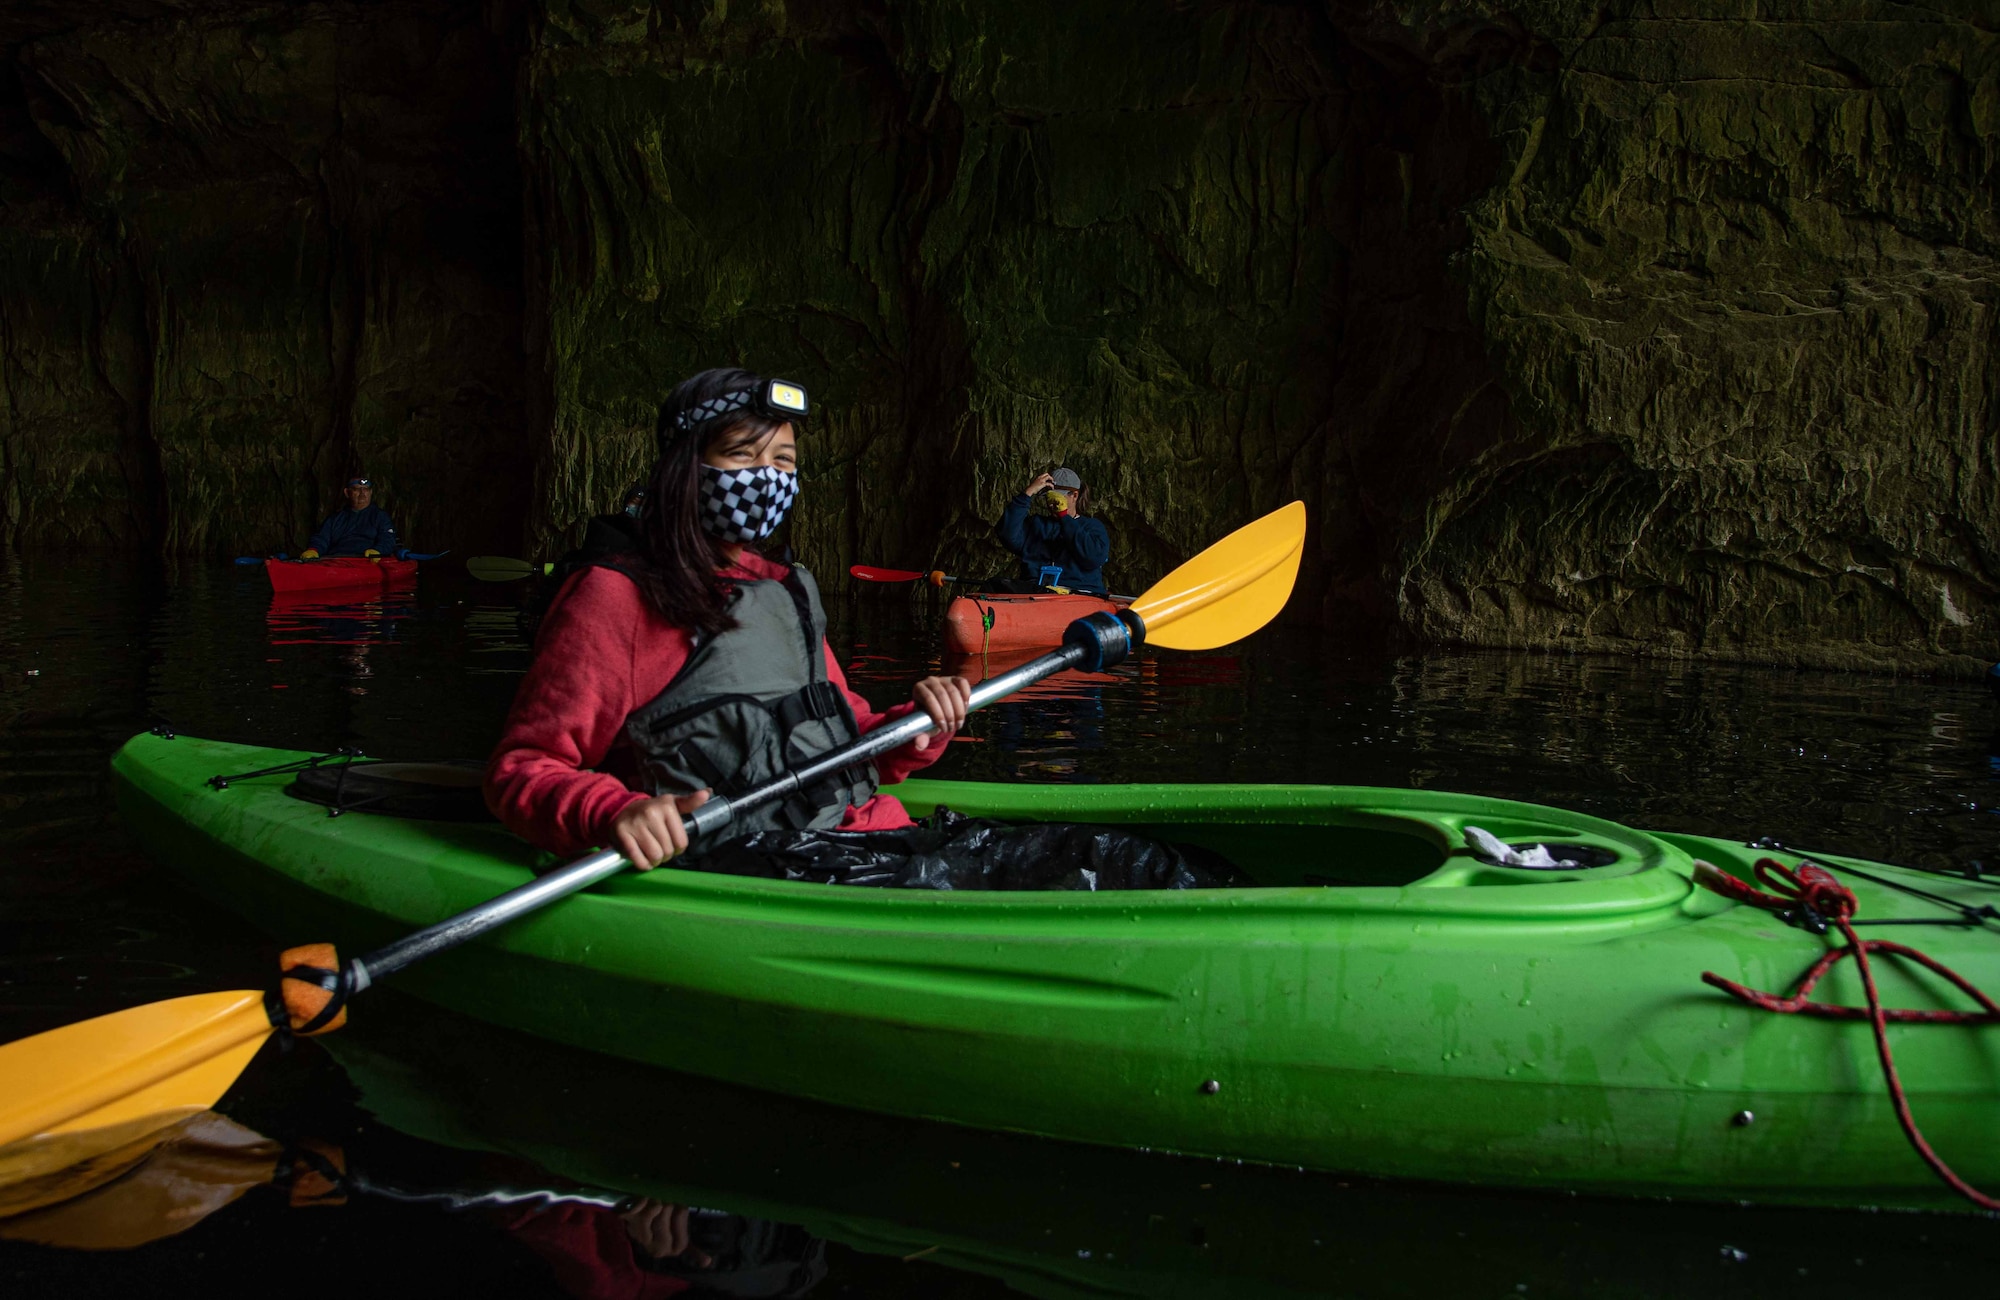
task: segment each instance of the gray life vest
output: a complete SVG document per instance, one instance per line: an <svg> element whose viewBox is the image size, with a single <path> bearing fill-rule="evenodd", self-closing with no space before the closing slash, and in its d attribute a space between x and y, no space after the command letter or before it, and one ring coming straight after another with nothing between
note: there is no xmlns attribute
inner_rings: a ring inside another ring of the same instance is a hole
<svg viewBox="0 0 2000 1300"><path fill-rule="evenodd" d="M860 737L858 726L843 692L826 678L824 643L826 620L816 584L804 567L794 567L783 580L736 580L729 610L738 626L697 643L683 668L660 694L626 718L624 729L650 793L685 793L706 788L732 798ZM766 829L834 828L848 808L874 796L880 777L871 761L835 773L784 802L737 814L729 830L732 837Z"/></svg>

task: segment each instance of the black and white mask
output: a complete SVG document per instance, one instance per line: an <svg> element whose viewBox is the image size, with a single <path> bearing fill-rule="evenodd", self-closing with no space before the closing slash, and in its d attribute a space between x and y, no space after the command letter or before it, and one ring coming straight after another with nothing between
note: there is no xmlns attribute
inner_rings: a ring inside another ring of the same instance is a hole
<svg viewBox="0 0 2000 1300"><path fill-rule="evenodd" d="M724 470L703 463L700 469L700 523L704 531L721 541L747 543L766 539L781 525L798 496L798 473L767 466Z"/></svg>

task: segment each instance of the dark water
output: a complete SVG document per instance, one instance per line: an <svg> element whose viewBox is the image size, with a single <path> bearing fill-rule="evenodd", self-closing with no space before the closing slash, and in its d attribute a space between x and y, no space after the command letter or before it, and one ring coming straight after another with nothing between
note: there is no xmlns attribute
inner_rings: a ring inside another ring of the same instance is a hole
<svg viewBox="0 0 2000 1300"><path fill-rule="evenodd" d="M376 1187L334 1207L291 1208L284 1192L258 1187L180 1233L131 1250L82 1252L0 1240L0 1290L10 1295L208 1294L270 1284L308 1293L560 1295L560 1278L506 1212L396 1199L419 1192L590 1188L592 1172L694 1211L694 1235L725 1256L818 1252L826 1274L813 1295L1571 1295L1988 1294L2000 1238L1981 1220L1612 1202L1394 1186L985 1135L843 1112L635 1067L484 1028L384 991L340 1040L262 1056L220 1109L278 1143L334 1147ZM1287 781L1450 788L1574 807L1639 826L1754 837L1933 867L2000 861L2000 710L1979 685L1762 669L1471 653L1394 658L1352 648L1340 635L1278 628L1227 652L1149 657L1106 682L1049 687L981 715L933 775L986 779ZM275 604L258 570L69 557L13 557L0 566L0 1041L162 996L264 984L276 945L155 870L112 815L105 760L129 734L163 718L187 734L408 758L480 757L490 745L526 657L511 589L477 584L442 564L412 593L349 606ZM933 609L892 594L836 609L836 636L857 687L881 705L906 697L911 678L937 668ZM667 1294L673 1263L624 1277L625 1295Z"/></svg>

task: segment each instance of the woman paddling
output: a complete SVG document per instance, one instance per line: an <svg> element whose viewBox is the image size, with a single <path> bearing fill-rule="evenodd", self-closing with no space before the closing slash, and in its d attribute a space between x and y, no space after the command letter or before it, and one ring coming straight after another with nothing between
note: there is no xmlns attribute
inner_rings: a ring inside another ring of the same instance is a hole
<svg viewBox="0 0 2000 1300"><path fill-rule="evenodd" d="M654 866L689 847L681 819L710 795L745 790L921 707L939 730L875 761L844 770L781 805L736 818L734 834L774 830L882 831L913 825L900 802L875 790L933 762L966 717L970 688L960 676L919 681L909 703L879 714L849 688L825 640L826 620L815 583L803 567L780 565L748 548L775 532L797 498L798 423L807 412L803 389L737 369L714 369L681 383L661 407L656 430L659 457L639 521L638 546L587 565L564 582L541 625L533 664L518 691L486 779L487 804L506 826L538 846L566 856L613 844L642 869Z"/></svg>
<svg viewBox="0 0 2000 1300"><path fill-rule="evenodd" d="M777 564L746 548L776 530L797 497L797 420L805 414L805 394L796 386L733 369L706 371L676 388L659 413L659 458L641 516L637 550L599 558L565 581L540 628L534 662L520 687L485 781L486 803L505 825L537 846L569 857L597 845L615 845L636 865L652 867L689 848L682 819L714 791L733 795L921 707L939 731L876 760L842 770L782 805L736 817L727 840L699 845L701 869L821 883L944 889L1192 888L1236 881L1234 867L1201 849L1163 844L1126 829L1059 823L1012 825L964 817L942 808L919 826L895 798L875 791L934 761L967 715L971 689L961 676L919 681L911 702L880 715L849 688L825 641L825 619L816 587L804 568Z"/></svg>
<svg viewBox="0 0 2000 1300"><path fill-rule="evenodd" d="M1080 477L1072 469L1060 468L1037 476L1007 504L996 526L997 537L1020 561L1017 576L987 584L991 589L1018 592L1032 592L1051 587L1102 596L1106 590L1101 570L1111 554L1109 533L1101 522L1083 515L1087 495ZM1051 513L1038 517L1031 512L1039 499Z"/></svg>

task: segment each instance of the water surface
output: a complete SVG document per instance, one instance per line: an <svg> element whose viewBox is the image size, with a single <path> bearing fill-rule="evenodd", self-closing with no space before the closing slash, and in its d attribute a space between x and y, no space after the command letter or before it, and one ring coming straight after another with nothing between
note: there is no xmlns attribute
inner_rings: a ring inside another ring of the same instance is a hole
<svg viewBox="0 0 2000 1300"><path fill-rule="evenodd" d="M385 991L342 1040L261 1057L221 1109L279 1144L332 1143L401 1191L589 1188L591 1172L639 1180L716 1230L824 1243L818 1295L1388 1294L1599 1295L1947 1294L1991 1285L1992 1224L1909 1215L1814 1214L1413 1188L972 1133L842 1112L606 1060L476 1025ZM983 780L1327 782L1457 790L1573 807L1633 825L1784 842L1942 869L2000 860L2000 713L1981 685L1735 666L1456 652L1392 658L1331 633L1279 627L1225 652L1148 655L1109 674L1052 683L980 715L932 775ZM258 569L88 557L10 556L0 570L0 1040L160 997L265 983L275 944L156 870L113 816L105 761L129 734L162 720L189 734L309 749L354 745L383 758L480 758L490 747L527 656L513 588L479 585L442 563L410 593L275 602ZM561 1295L556 1275L505 1213L372 1194L301 1210L269 1188L253 1190L185 1232L133 1250L85 1253L0 1241L0 1285L13 1294L210 1294L253 1278L310 1276L319 1290ZM933 605L894 592L835 606L835 641L857 687L880 706L905 698L913 677L940 669Z"/></svg>

